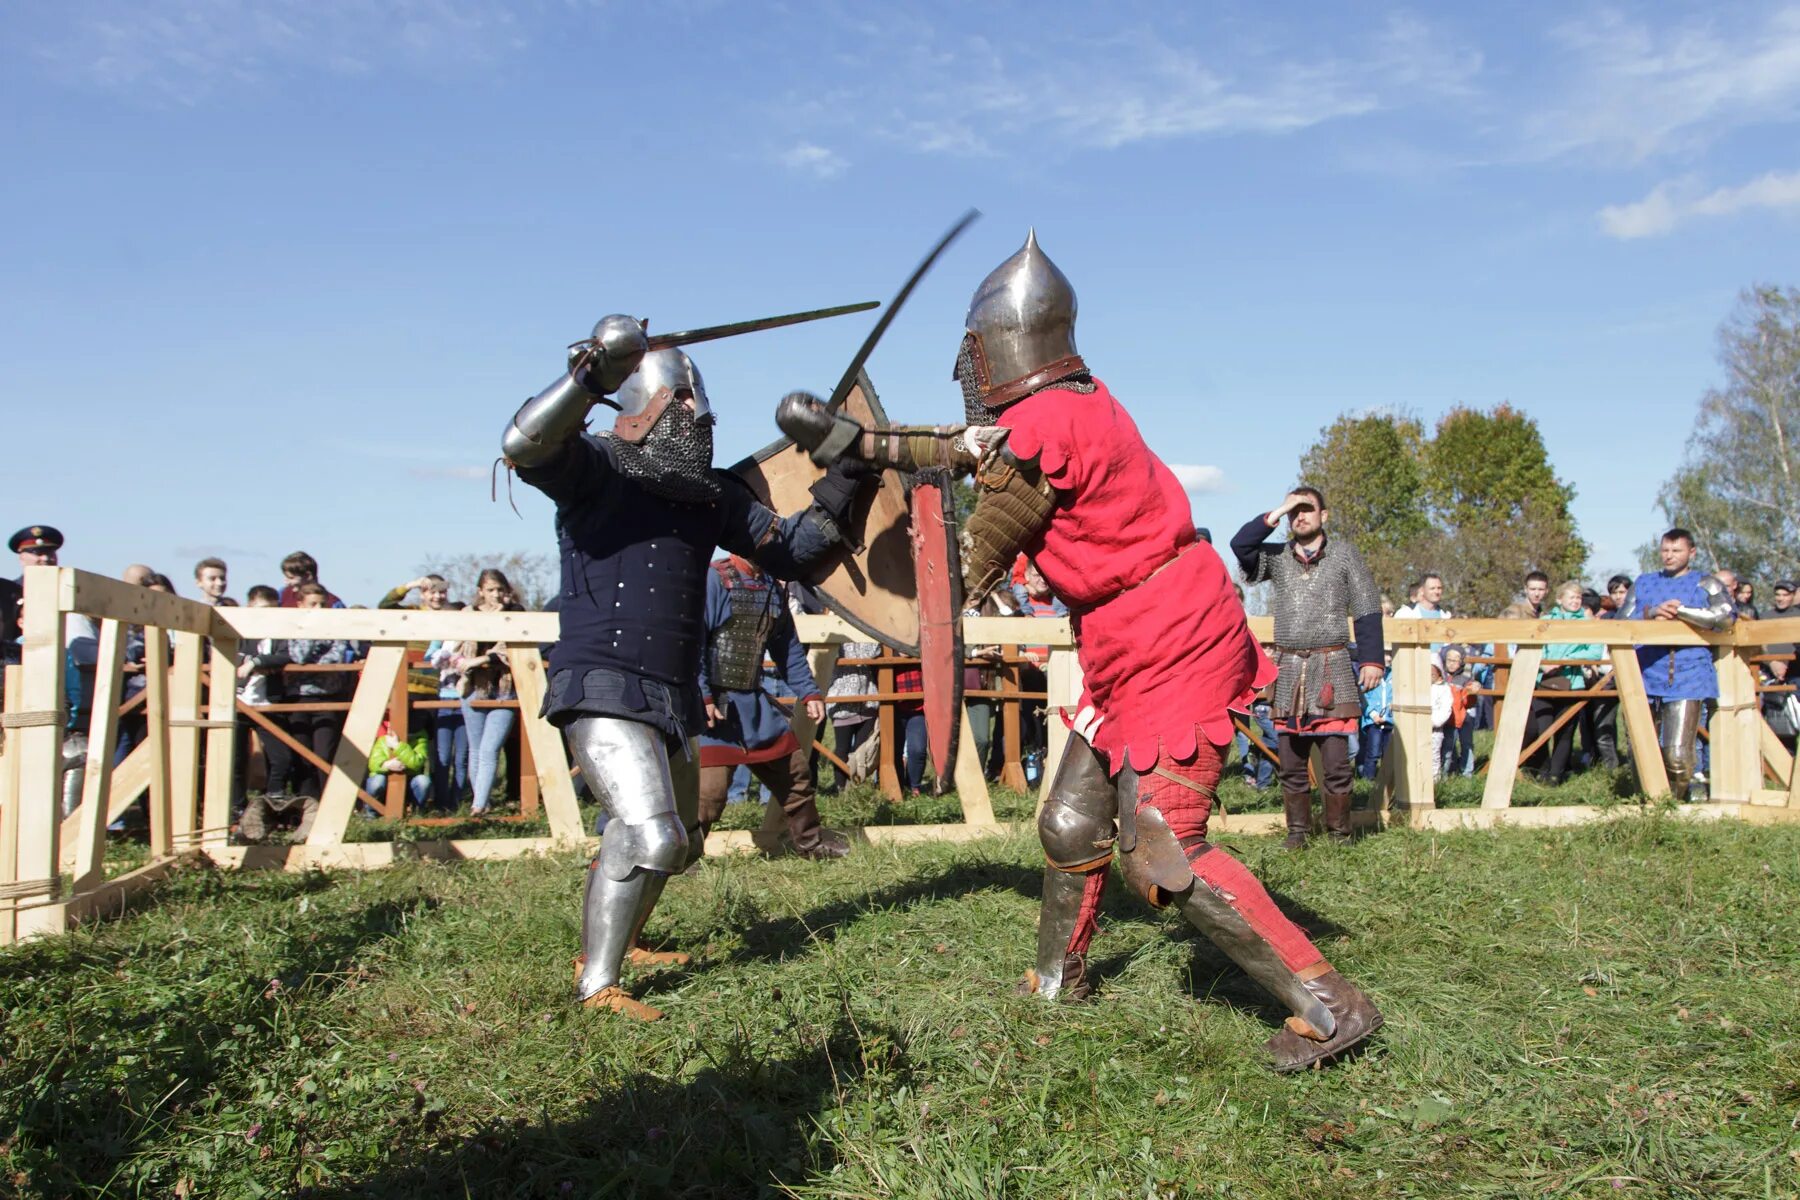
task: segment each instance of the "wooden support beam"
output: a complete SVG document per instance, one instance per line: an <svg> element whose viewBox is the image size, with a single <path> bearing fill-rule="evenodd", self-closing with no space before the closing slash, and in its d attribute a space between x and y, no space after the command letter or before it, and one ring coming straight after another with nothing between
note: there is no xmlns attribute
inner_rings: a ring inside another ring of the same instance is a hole
<svg viewBox="0 0 1800 1200"><path fill-rule="evenodd" d="M63 831L66 836L71 819L75 825L73 890L78 893L98 885L102 879L108 817L107 810L113 775L113 761L118 738L119 700L123 690L124 643L126 627L118 620L107 619L100 621L94 695L81 802L75 813L64 819Z"/></svg>
<svg viewBox="0 0 1800 1200"><path fill-rule="evenodd" d="M1756 688L1756 667L1749 660L1757 650L1725 648L1715 652L1719 687L1718 705L1710 724L1710 747L1709 798L1715 801L1752 801L1761 787L1760 700Z"/></svg>
<svg viewBox="0 0 1800 1200"><path fill-rule="evenodd" d="M215 613L233 610L217 609L196 601L126 583L120 580L70 568L40 568L59 572L58 588L59 602L63 611L119 620L130 625L149 626L203 636L212 635L215 627Z"/></svg>
<svg viewBox="0 0 1800 1200"><path fill-rule="evenodd" d="M396 675L404 669L405 648L403 644L379 644L370 648L338 742L317 815L305 844L316 847L340 844L356 802ZM348 610L310 610L312 614Z"/></svg>
<svg viewBox="0 0 1800 1200"><path fill-rule="evenodd" d="M966 705L959 707L959 716L961 723L958 751L953 767L953 779L966 823L978 826L992 825L995 820L980 754Z"/></svg>
<svg viewBox="0 0 1800 1200"><path fill-rule="evenodd" d="M206 755L201 840L203 844L222 846L228 842L234 779L236 772L236 658L239 644L235 637L217 635L210 644L210 678L206 709L209 722L205 737Z"/></svg>
<svg viewBox="0 0 1800 1200"><path fill-rule="evenodd" d="M1435 766L1431 753L1430 686L1430 646L1396 646L1392 674L1394 689L1394 730L1388 753L1398 756L1395 768L1395 789L1391 807L1408 811L1427 810L1435 806Z"/></svg>
<svg viewBox="0 0 1800 1200"><path fill-rule="evenodd" d="M1624 720L1641 789L1647 798L1656 799L1669 795L1670 788L1663 760L1656 720L1652 715L1636 652L1630 646L1612 646L1609 651L1620 697L1619 704L1620 715Z"/></svg>
<svg viewBox="0 0 1800 1200"><path fill-rule="evenodd" d="M1512 661L1502 715L1497 727L1484 788L1482 806L1485 810L1510 808L1511 795L1521 764L1524 736L1531 712L1532 699L1543 654L1542 646L1519 646Z"/></svg>
<svg viewBox="0 0 1800 1200"><path fill-rule="evenodd" d="M522 745L528 739L542 799L553 838L565 843L578 842L584 835L579 807L573 787L569 759L561 732L541 716L542 706L547 684L547 672L536 645L510 647L510 662L519 703Z"/></svg>
<svg viewBox="0 0 1800 1200"><path fill-rule="evenodd" d="M23 681L20 713L12 714L31 723L7 730L9 743L16 741L19 765L16 879L21 884L40 882L51 900L60 892L59 855L62 744L66 720L64 615L59 606L58 588L64 577L57 567L29 567L25 569L22 651ZM14 915L18 940L62 931L60 910L51 905L22 907Z"/></svg>
<svg viewBox="0 0 1800 1200"><path fill-rule="evenodd" d="M149 807L150 849L152 858L161 858L173 852L171 804L169 666L168 644L163 628L146 625L144 672L146 683L146 744L149 748Z"/></svg>
<svg viewBox="0 0 1800 1200"><path fill-rule="evenodd" d="M449 641L500 641L512 646L546 644L559 640L559 615L545 612L479 612L472 610L431 610L302 609L230 607L212 610L240 638L255 640L267 637L365 641L370 643Z"/></svg>
<svg viewBox="0 0 1800 1200"><path fill-rule="evenodd" d="M172 636L174 651L169 697L171 724L169 735L169 751L172 843L185 848L191 843L195 827L199 787L199 755L202 731L201 676L205 642L198 634L176 631Z"/></svg>
<svg viewBox="0 0 1800 1200"><path fill-rule="evenodd" d="M4 740L0 744L0 885L10 886L18 882L17 861L19 814L21 809L19 740L14 729L4 729ZM6 665L3 671L3 687L0 691L0 710L8 714L23 710L23 668L18 665ZM0 946L12 944L16 939L15 916L16 903L12 898L0 897Z"/></svg>
<svg viewBox="0 0 1800 1200"><path fill-rule="evenodd" d="M1052 648L1046 667L1046 751L1039 784L1038 803L1040 808L1049 795L1051 785L1066 753L1071 732L1064 719L1064 713L1071 713L1079 701L1084 686L1084 677L1075 649L1071 648Z"/></svg>

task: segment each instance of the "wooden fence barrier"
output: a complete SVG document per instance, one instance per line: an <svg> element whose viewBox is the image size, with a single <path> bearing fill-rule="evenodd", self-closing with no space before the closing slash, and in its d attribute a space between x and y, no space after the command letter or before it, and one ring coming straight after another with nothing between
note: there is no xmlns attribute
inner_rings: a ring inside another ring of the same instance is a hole
<svg viewBox="0 0 1800 1200"><path fill-rule="evenodd" d="M378 867L401 855L437 858L502 858L594 843L583 828L562 734L538 716L547 680L538 647L559 636L555 614L403 610L218 609L70 568L27 568L21 666L6 668L0 774L0 944L63 930L86 915L109 911L186 857L233 867ZM1800 770L1761 716L1754 663L1768 644L1800 642L1800 618L1742 623L1726 633L1703 634L1673 622L1449 620L1388 620L1385 635L1394 649L1394 731L1370 822L1386 819L1431 826L1577 823L1608 811L1578 806L1509 809L1545 645L1588 642L1605 645L1639 777L1650 798L1668 793L1634 645L1709 646L1720 668L1720 698L1711 731L1711 803L1684 809L1693 816L1800 820ZM406 707L406 644L432 640L501 641L511 646L523 751L548 818L549 836L396 843L345 843L374 739L385 715ZM313 827L303 846L229 845L237 704L233 681L239 642L264 638L322 638L368 642ZM1448 643L1511 647L1481 810L1435 807L1429 702L1431 646ZM1062 718L1081 695L1082 677L1067 619L970 617L963 626L967 645L1046 646L1047 750L1038 797L1047 792L1070 736ZM66 819L60 813L65 715L65 626L81 616L97 623L93 709L80 804ZM870 827L859 832L870 841L979 837L998 828L966 713L954 781L965 819L940 825ZM103 873L107 824L137 797L149 795L150 861L110 880ZM835 672L841 643L867 638L836 616L802 616L796 623L822 690ZM122 702L124 635L132 624L145 628L145 686L141 700ZM146 724L145 742L114 768L119 718L140 703ZM1019 704L1011 681L994 690L1003 710L1003 733L1017 754ZM1281 814L1230 815L1232 832L1273 831ZM747 846L752 834L728 830L709 837L709 851ZM879 691L893 694L893 657L877 662ZM801 710L795 732L808 745L816 732ZM1272 632L1268 618L1252 618L1252 631L1266 642ZM889 751L893 747L892 705L883 703Z"/></svg>

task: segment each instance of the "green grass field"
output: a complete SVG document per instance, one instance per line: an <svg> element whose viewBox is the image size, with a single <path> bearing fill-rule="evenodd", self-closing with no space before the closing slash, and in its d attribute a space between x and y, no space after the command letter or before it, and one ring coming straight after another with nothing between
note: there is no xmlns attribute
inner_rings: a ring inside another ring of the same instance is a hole
<svg viewBox="0 0 1800 1200"><path fill-rule="evenodd" d="M1281 1015L1204 941L1114 887L1095 953L1104 982L1095 1004L1054 1007L1011 991L1031 957L1040 861L1030 834L960 844L859 849L841 864L720 858L671 883L650 934L696 954L692 967L632 975L632 988L670 1014L650 1027L580 1010L569 1003L581 862L573 857L448 865L414 861L368 875L183 872L122 919L0 954L0 1189L6 1195L389 1196L1789 1196L1800 1194L1800 920L1800 829L1688 824L1654 812L1570 831L1375 835L1348 849L1281 854L1272 838L1227 838L1389 1016L1373 1051L1335 1070L1283 1079L1262 1067L1260 1047Z"/></svg>

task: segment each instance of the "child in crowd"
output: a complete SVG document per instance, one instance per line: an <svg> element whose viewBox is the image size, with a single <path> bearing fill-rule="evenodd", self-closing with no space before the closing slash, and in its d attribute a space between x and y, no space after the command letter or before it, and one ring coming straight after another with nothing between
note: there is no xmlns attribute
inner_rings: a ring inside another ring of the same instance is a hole
<svg viewBox="0 0 1800 1200"><path fill-rule="evenodd" d="M383 797L387 776L398 775L407 777L408 790L414 807L422 809L426 806L431 786L430 776L426 773L429 757L426 734L421 730L409 741L402 740L387 721L383 721L371 749L364 790L378 799Z"/></svg>
<svg viewBox="0 0 1800 1200"><path fill-rule="evenodd" d="M1393 696L1391 673L1392 654L1388 653L1384 657L1384 675L1375 686L1362 692L1363 710L1357 769L1362 778L1373 780L1378 772L1392 728L1392 714Z"/></svg>
<svg viewBox="0 0 1800 1200"><path fill-rule="evenodd" d="M1451 690L1453 702L1452 718L1444 738L1443 755L1438 770L1439 775L1473 775L1474 766L1475 704L1471 692L1476 684L1466 665L1466 652L1460 645L1445 646L1442 652L1446 682Z"/></svg>
<svg viewBox="0 0 1800 1200"><path fill-rule="evenodd" d="M472 794L471 813L481 815L488 811L501 752L517 719L515 707L478 707L477 702L515 699L508 649L503 642L470 642L461 643L449 659L452 666L461 672L462 713L468 737ZM512 586L503 573L490 568L479 575L478 597L472 608L484 612L522 611Z"/></svg>
<svg viewBox="0 0 1800 1200"><path fill-rule="evenodd" d="M469 743L461 705L462 672L455 661L463 644L455 641L432 641L425 651L425 662L438 672L437 698L441 701L455 702L452 707L434 710L432 745L431 794L435 806L446 811L455 810L468 783Z"/></svg>
<svg viewBox="0 0 1800 1200"><path fill-rule="evenodd" d="M324 786L324 773L294 753L280 738L270 734L263 739L269 771L264 794L247 801L239 828L245 841L260 841L267 835L267 816L299 807L301 813L295 840L303 841L310 832ZM288 666L335 665L347 661L347 648L342 641L303 638L271 641L268 653L255 655L249 672L240 669L241 680L260 673L280 678ZM329 763L335 753L343 714L334 711L286 712L278 723L296 743L306 746L317 759ZM287 702L314 704L339 703L353 677L347 672L297 672L279 684ZM317 582L300 584L296 589L300 609L315 611L325 609L330 595Z"/></svg>
<svg viewBox="0 0 1800 1200"><path fill-rule="evenodd" d="M1450 728L1453 716L1454 698L1451 688L1447 681L1442 655L1434 658L1431 665L1430 714L1432 734L1431 760L1434 765L1434 775L1441 773L1445 731Z"/></svg>

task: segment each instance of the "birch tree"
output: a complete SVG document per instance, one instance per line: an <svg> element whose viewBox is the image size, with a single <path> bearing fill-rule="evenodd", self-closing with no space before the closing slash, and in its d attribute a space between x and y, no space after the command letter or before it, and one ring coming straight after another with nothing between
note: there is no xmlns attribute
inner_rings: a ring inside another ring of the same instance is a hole
<svg viewBox="0 0 1800 1200"><path fill-rule="evenodd" d="M1719 358L1725 380L1702 397L1684 463L1658 493L1659 504L1670 524L1689 528L1708 561L1756 581L1800 574L1800 362L1800 289L1760 285L1747 289L1719 332Z"/></svg>

